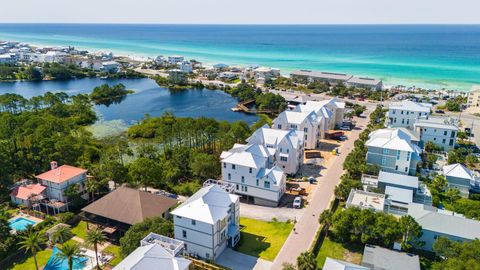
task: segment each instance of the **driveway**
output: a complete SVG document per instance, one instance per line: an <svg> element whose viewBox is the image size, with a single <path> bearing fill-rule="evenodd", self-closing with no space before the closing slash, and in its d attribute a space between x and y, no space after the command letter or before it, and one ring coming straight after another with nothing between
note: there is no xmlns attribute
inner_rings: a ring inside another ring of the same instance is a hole
<svg viewBox="0 0 480 270"><path fill-rule="evenodd" d="M296 264L296 259L300 253L309 249L313 242L316 234L320 226L318 222L318 217L324 210L328 208L334 197L334 188L340 182L340 177L343 173L343 163L349 152L351 152L354 146L354 141L358 139L359 134L363 130L367 123L368 117L364 118L358 118L357 125L358 129L354 129L351 133L347 141L340 147L338 156L334 157L331 161L331 165L323 172L321 176L317 178L318 184L312 200L305 210L301 218L297 220L295 227L297 233L291 232L290 234L274 261L271 269L282 269L282 264L285 262ZM371 113L370 109L367 114Z"/></svg>
<svg viewBox="0 0 480 270"><path fill-rule="evenodd" d="M272 269L272 262L262 259L241 253L233 250L227 247L221 255L217 258L216 263L225 267L229 268L233 270L268 270Z"/></svg>
<svg viewBox="0 0 480 270"><path fill-rule="evenodd" d="M271 207L255 205L251 204L241 203L240 208L240 213L241 217L245 217L259 220L268 221L272 221L273 217L280 221L284 222L290 220L298 220L303 214L306 208L298 209L287 207Z"/></svg>

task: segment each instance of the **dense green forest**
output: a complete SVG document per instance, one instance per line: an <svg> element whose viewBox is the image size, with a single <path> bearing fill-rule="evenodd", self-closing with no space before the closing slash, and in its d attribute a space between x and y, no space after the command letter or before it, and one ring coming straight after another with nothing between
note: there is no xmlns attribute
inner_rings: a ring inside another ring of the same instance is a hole
<svg viewBox="0 0 480 270"><path fill-rule="evenodd" d="M134 90L127 90L125 86L121 83L113 86L109 86L108 84L104 84L100 86L94 88L90 96L90 97L95 104L100 104L108 106L114 103L119 103L129 94L134 93Z"/></svg>

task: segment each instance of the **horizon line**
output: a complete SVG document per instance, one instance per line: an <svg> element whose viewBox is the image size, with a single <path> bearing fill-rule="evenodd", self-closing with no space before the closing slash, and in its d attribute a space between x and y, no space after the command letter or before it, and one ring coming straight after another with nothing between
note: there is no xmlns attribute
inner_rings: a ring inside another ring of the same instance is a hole
<svg viewBox="0 0 480 270"><path fill-rule="evenodd" d="M63 24L70 25L170 25L207 26L480 26L480 22L478 23L160 23L138 22L127 23L123 22L0 22L0 24L5 24L15 25L13 24L32 25L38 24L40 25L44 24L57 25Z"/></svg>

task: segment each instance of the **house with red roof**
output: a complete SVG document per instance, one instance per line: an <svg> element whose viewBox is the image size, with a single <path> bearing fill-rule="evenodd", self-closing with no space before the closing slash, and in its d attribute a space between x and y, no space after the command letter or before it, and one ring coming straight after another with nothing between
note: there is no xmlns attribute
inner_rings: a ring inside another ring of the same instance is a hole
<svg viewBox="0 0 480 270"><path fill-rule="evenodd" d="M72 185L79 184L80 188L80 192L85 193L85 183L87 179L87 171L88 170L68 165L58 166L56 161L51 161L51 170L35 176L38 181L38 183L46 187L46 196L52 201L66 202L67 198L65 197L64 193L67 188Z"/></svg>
<svg viewBox="0 0 480 270"><path fill-rule="evenodd" d="M34 202L40 200L44 199L46 195L46 187L40 184L24 184L17 187L12 191L10 195L12 203L18 205L22 205L27 207L31 207Z"/></svg>

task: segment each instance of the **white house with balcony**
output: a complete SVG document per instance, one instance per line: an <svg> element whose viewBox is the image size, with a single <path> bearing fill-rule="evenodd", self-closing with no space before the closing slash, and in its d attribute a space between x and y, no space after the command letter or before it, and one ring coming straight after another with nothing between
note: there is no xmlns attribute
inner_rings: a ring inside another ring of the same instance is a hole
<svg viewBox="0 0 480 270"><path fill-rule="evenodd" d="M269 128L267 124L261 128L257 129L246 141L250 144L259 144L271 149L275 149L275 155L276 165L280 168L287 174L293 175L296 174L303 162L304 154L304 135L303 131L291 130L282 130Z"/></svg>
<svg viewBox="0 0 480 270"><path fill-rule="evenodd" d="M222 179L227 182L235 185L235 193L241 195L248 200L252 200L256 204L271 206L277 206L286 189L286 174L280 168L276 166L276 149L266 147L260 144L242 145L244 144L235 144L231 150L222 152L221 156L222 168Z"/></svg>
<svg viewBox="0 0 480 270"><path fill-rule="evenodd" d="M305 112L291 111L284 111L279 114L277 118L273 120L272 128L283 130L293 130L302 131L304 134L304 149L316 149L319 145L319 141L321 138L321 129L323 118L318 116L314 111Z"/></svg>
<svg viewBox="0 0 480 270"><path fill-rule="evenodd" d="M384 171L402 174L416 175L416 165L421 160L420 155L422 151L420 147L415 142L419 140L413 137L415 136L406 129L400 128L388 128L376 130L369 134L369 138L366 143L368 150L366 157L367 163L370 164L377 165Z"/></svg>
<svg viewBox="0 0 480 270"><path fill-rule="evenodd" d="M336 127L339 127L343 125L344 116L345 108L345 102L342 102L335 97L327 100L319 101L306 101L306 103L297 105L294 111L307 112L314 111L316 114L324 119L321 125L320 129L322 134L323 139L325 132Z"/></svg>
<svg viewBox="0 0 480 270"><path fill-rule="evenodd" d="M423 148L427 142L431 142L441 147L446 151L454 148L459 129L458 126L458 120L450 118L434 117L430 117L427 119L418 119L414 124L414 129L417 134L419 134L420 142L419 146Z"/></svg>
<svg viewBox="0 0 480 270"><path fill-rule="evenodd" d="M389 108L387 122L388 127L405 127L411 129L413 129L415 123L418 119L423 118L428 119L431 113L432 108L432 104L428 103L419 103L408 100L404 100L400 102L390 103Z"/></svg>
<svg viewBox="0 0 480 270"><path fill-rule="evenodd" d="M239 210L240 205L238 196L230 193L219 185L213 184L200 189L172 212L174 224L174 233L175 239L180 240L184 242L185 253L190 256L199 257L206 260L215 261L218 257L227 247L234 247L240 239L239 222L240 215Z"/></svg>

